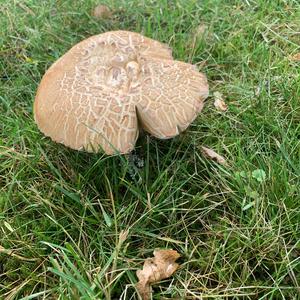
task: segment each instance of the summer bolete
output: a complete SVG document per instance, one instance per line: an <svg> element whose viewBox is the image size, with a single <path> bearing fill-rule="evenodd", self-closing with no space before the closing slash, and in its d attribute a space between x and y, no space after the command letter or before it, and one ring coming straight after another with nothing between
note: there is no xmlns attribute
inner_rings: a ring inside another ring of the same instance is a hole
<svg viewBox="0 0 300 300"><path fill-rule="evenodd" d="M48 69L43 77L38 89L34 105L34 117L39 129L53 140L74 149L97 152L100 148L108 154L121 153L128 153L134 148L139 132L139 126L154 136L163 139L174 137L188 127L202 109L204 100L208 95L208 85L205 75L197 71L196 67L190 64L178 61L174 61L169 47L161 43L136 33L124 31L113 31L93 36L77 44L61 57Z"/></svg>

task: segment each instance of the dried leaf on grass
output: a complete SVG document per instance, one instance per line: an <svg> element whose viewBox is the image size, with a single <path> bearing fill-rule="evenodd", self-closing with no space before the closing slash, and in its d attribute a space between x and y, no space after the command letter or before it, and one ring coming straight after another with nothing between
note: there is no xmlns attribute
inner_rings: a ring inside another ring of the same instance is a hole
<svg viewBox="0 0 300 300"><path fill-rule="evenodd" d="M220 164L226 166L228 165L224 157L220 155L213 150L209 148L202 146L201 145L201 149L204 156L210 159L215 161Z"/></svg>
<svg viewBox="0 0 300 300"><path fill-rule="evenodd" d="M146 300L150 299L151 291L151 284L158 282L169 277L176 271L179 266L175 261L181 256L177 251L173 250L158 250L160 249L154 251L154 257L146 259L143 266L143 269L136 272L139 280L136 287L142 299Z"/></svg>
<svg viewBox="0 0 300 300"><path fill-rule="evenodd" d="M92 13L92 14L95 18L102 19L110 18L112 16L112 12L109 7L108 7L104 5L99 5L95 7Z"/></svg>
<svg viewBox="0 0 300 300"><path fill-rule="evenodd" d="M293 61L300 62L300 53L298 53L296 54L291 56L290 59Z"/></svg>
<svg viewBox="0 0 300 300"><path fill-rule="evenodd" d="M226 111L228 108L223 98L223 95L219 92L214 92L213 94L215 99L214 104L214 105L218 110L222 111Z"/></svg>

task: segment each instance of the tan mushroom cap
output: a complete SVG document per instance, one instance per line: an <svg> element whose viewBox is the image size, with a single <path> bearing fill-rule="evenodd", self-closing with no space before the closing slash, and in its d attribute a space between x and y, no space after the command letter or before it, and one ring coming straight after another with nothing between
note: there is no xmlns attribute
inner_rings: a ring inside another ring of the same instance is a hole
<svg viewBox="0 0 300 300"><path fill-rule="evenodd" d="M190 123L194 120L203 107L203 101L208 95L208 84L205 76L197 71L193 65L173 60L171 51L169 47L161 43L143 36L137 33L122 31L113 31L91 37L75 45L49 68L43 77L38 89L34 105L34 116L39 129L53 140L74 149L98 152L99 147L108 154L118 153L128 153L133 149L139 133L138 124L151 134L160 138L171 138L187 128Z"/></svg>

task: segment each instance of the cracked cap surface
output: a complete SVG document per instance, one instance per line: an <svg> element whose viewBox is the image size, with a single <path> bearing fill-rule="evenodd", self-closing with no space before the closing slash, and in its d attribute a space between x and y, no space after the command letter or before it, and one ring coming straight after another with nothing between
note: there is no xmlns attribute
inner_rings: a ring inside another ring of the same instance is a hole
<svg viewBox="0 0 300 300"><path fill-rule="evenodd" d="M133 149L138 136L138 125L142 126L146 131L158 138L172 138L188 127L202 109L204 100L208 95L208 85L205 75L197 71L193 65L173 60L172 54L169 47L161 43L136 33L124 31L113 31L90 37L74 46L48 69L43 77L38 89L34 105L34 117L39 129L53 140L74 149L96 152L101 148L106 154L127 153Z"/></svg>

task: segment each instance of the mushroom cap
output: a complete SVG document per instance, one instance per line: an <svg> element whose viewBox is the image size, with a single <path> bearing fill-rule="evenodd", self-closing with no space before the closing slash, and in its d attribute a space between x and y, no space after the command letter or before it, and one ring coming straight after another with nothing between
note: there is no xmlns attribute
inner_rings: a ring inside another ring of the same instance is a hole
<svg viewBox="0 0 300 300"><path fill-rule="evenodd" d="M161 43L136 33L124 31L113 31L90 37L77 44L61 57L48 69L43 77L38 89L34 104L34 117L39 129L53 140L74 149L96 152L101 148L108 154L118 153L128 153L133 149L138 136L138 124L151 134L159 138L171 138L187 128L190 123L194 120L203 107L203 101L208 95L208 85L205 75L199 73L193 65L173 60L171 51L169 47Z"/></svg>

